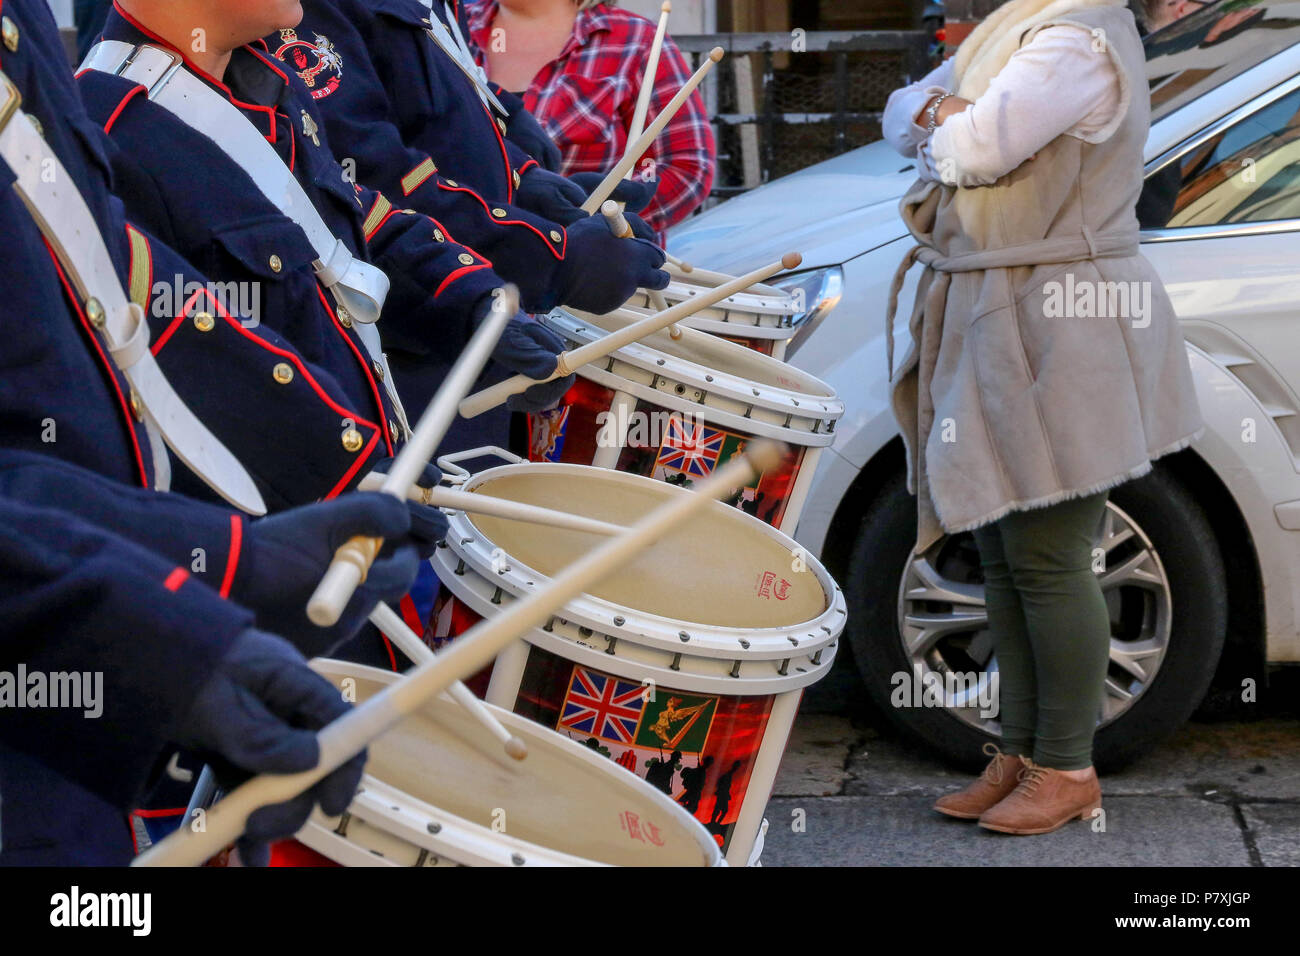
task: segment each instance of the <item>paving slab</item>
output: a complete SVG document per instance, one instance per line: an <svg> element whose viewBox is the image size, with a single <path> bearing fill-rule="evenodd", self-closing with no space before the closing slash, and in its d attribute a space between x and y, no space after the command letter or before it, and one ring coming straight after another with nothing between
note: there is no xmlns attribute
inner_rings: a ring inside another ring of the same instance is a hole
<svg viewBox="0 0 1300 956"><path fill-rule="evenodd" d="M782 761L773 793L777 796L826 796L840 794L848 777L845 764L855 745L860 742L862 735L847 717L823 714L799 714Z"/></svg>
<svg viewBox="0 0 1300 956"><path fill-rule="evenodd" d="M1256 847L1260 864L1267 866L1300 866L1300 803L1257 803L1242 805L1241 812L1249 828L1249 837Z"/></svg>
<svg viewBox="0 0 1300 956"><path fill-rule="evenodd" d="M814 798L778 798L770 802L766 816L770 822L763 857L763 865L828 866L900 865L933 866L1250 866L1253 861L1232 805L1182 796L1107 798L1105 832L1096 832L1092 823L1079 821L1051 834L1033 837L1012 837L984 831L972 824L943 817L930 811L931 798L916 796L858 796ZM1275 824L1276 833L1293 828L1293 821L1280 817ZM791 826L801 822L805 829L798 833Z"/></svg>

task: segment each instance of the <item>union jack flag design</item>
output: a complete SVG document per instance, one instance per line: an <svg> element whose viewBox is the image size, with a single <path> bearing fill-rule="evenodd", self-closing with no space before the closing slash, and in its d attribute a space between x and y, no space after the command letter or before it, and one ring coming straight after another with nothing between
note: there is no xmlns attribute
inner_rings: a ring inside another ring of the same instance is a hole
<svg viewBox="0 0 1300 956"><path fill-rule="evenodd" d="M639 684L620 680L615 677L575 665L562 710L560 722L561 728L621 743L631 743L635 738L644 705L644 688Z"/></svg>
<svg viewBox="0 0 1300 956"><path fill-rule="evenodd" d="M717 465L728 432L707 427L700 421L688 422L674 414L669 420L667 432L655 466L681 472L692 477L707 477Z"/></svg>

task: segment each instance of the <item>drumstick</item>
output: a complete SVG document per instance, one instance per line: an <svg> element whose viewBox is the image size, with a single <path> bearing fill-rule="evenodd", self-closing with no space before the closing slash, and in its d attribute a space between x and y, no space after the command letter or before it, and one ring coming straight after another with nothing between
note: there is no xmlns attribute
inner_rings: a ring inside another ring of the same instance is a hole
<svg viewBox="0 0 1300 956"><path fill-rule="evenodd" d="M630 143L624 155L602 182L589 196L581 208L590 215L595 213L660 134L664 128L725 53L721 47L715 47L705 61L691 78L664 108L650 125L634 142Z"/></svg>
<svg viewBox="0 0 1300 956"><path fill-rule="evenodd" d="M783 450L778 443L757 440L689 492L673 495L624 534L603 543L534 593L509 605L499 616L482 620L433 659L419 664L400 679L328 725L317 734L320 755L315 769L293 774L258 776L238 787L208 811L202 833L184 826L134 859L132 865L197 866L243 834L250 814L263 806L285 802L313 786L458 679L478 672L502 651L577 597L634 559L671 531L685 526L692 518L778 462Z"/></svg>
<svg viewBox="0 0 1300 956"><path fill-rule="evenodd" d="M495 297L491 309L426 409L410 439L397 456L385 479L382 491L403 499L434 454L456 415L457 404L471 388L489 359L506 325L518 311L518 289L508 283ZM344 608L368 572L383 543L381 538L353 537L338 549L330 566L307 604L307 615L312 622L324 628L338 622Z"/></svg>
<svg viewBox="0 0 1300 956"><path fill-rule="evenodd" d="M475 494L442 487L426 488L414 485L408 489L406 498L426 505L466 513L521 521L575 531L608 536L616 535L626 531L627 527L570 513L481 494ZM371 473L357 487L358 491L382 490L385 475Z"/></svg>
<svg viewBox="0 0 1300 956"><path fill-rule="evenodd" d="M666 260L670 266L674 267L685 275L690 273L695 269L691 264L669 253L665 252Z"/></svg>
<svg viewBox="0 0 1300 956"><path fill-rule="evenodd" d="M657 75L657 71L672 5L670 0L664 0L654 39L647 60L647 64L631 124L628 131L628 142L634 141L642 134ZM630 178L633 172L629 170L626 178Z"/></svg>
<svg viewBox="0 0 1300 956"><path fill-rule="evenodd" d="M627 220L619 204L612 200L608 200L601 206L601 211L614 234L619 238L633 238L635 234ZM647 289L646 293L652 308L660 312L665 311L670 307L661 291ZM682 332L676 324L669 326L669 334L675 340L681 338Z"/></svg>
<svg viewBox="0 0 1300 956"><path fill-rule="evenodd" d="M781 261L754 271L678 304L669 309L637 321L587 344L557 356L557 369L545 382L567 376L583 365L598 360L634 342L682 320L784 270L796 269L802 260L800 253L785 254ZM468 397L460 405L460 414L471 419L505 402L510 396L521 393L539 381L522 375L516 375Z"/></svg>
<svg viewBox="0 0 1300 956"><path fill-rule="evenodd" d="M505 752L515 760L524 760L528 754L525 742L505 728L495 716L461 681L457 680L450 685L447 692L455 701L504 745ZM390 638L413 663L420 664L432 660L437 655L406 624L402 617L381 601L370 615L371 622Z"/></svg>

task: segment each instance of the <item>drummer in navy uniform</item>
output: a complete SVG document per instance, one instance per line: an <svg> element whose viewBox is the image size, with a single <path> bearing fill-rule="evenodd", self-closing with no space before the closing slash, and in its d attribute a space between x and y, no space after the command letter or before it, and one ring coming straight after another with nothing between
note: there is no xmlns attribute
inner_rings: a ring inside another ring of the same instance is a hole
<svg viewBox="0 0 1300 956"><path fill-rule="evenodd" d="M431 8L420 0L307 0L302 23L264 38L270 52L304 81L321 112L335 153L356 163L358 179L445 225L456 237L489 257L497 274L519 286L524 309L541 314L561 304L600 314L624 304L628 285L620 277L630 275L640 285L661 285L663 255L647 241L630 242L614 237L600 216L592 218L578 208L587 196L583 188L551 173L504 135L512 130L538 146L550 140L521 106L508 115L496 91L479 74L454 20L447 20L440 0ZM402 391L415 405L425 405L445 369L395 356L394 365ZM499 415L495 423L479 419L457 423L466 444L501 443ZM638 209L649 203L657 183L623 182L615 196ZM654 235L630 210L627 218L643 236Z"/></svg>
<svg viewBox="0 0 1300 956"><path fill-rule="evenodd" d="M251 772L289 772L315 756L303 733L342 711L333 687L313 676L291 646L254 628L276 627L313 653L347 635L345 629L315 633L297 622L303 601L339 542L354 534L384 535L392 542L381 584L350 606L346 626L356 627L367 604L403 593L416 564L408 507L379 495L358 495L258 523L226 508L152 490L162 483L149 416L165 410L156 387L136 393L108 353L94 294L77 293L72 267L99 240L117 276L80 272L82 279L121 283L117 296L134 286L130 265L144 260L199 280L175 254L124 225L120 204L109 194L99 132L87 119L64 61L55 23L43 0L4 0L0 7L0 121L2 150L49 149L51 168L86 204L81 212L41 206L6 158L0 161L0 218L6 225L4 256L0 256L0 322L7 332L0 344L0 566L7 584L0 605L6 628L0 647L0 671L77 671L103 675L103 711L93 722L65 712L4 710L0 722L0 787L4 841L0 863L121 863L132 848L122 811L139 793L167 742L188 744ZM20 193L49 221L89 237L61 260ZM356 764L330 776L331 804L346 803L361 769ZM213 341L208 358L230 363L255 333ZM291 832L311 808L308 799L263 836ZM266 354L265 343L247 347L240 362ZM217 399L236 405L251 398L237 392ZM274 684L300 698L295 703L276 696ZM232 721L231 706L257 718ZM198 311L179 316L192 324Z"/></svg>
<svg viewBox="0 0 1300 956"><path fill-rule="evenodd" d="M272 146L331 241L341 241L357 262L381 267L393 282L378 328L385 348L413 364L454 359L490 306L491 293L502 284L485 257L453 243L441 223L394 205L385 195L364 188L335 160L312 95L294 73L283 71L259 44L216 51L216 36L244 38L256 31L296 24L300 7L291 0L256 5L230 0L218 5L176 0L122 0L109 15L104 42L93 50L87 64L117 68L138 44L153 44L152 56L182 58L183 68L168 75L170 83L186 88L186 103L203 103L183 119L130 79L83 67L79 80L91 114L105 126L124 153L114 165L122 193L130 195L131 212L212 276L265 283L268 319L277 315L282 331L302 352L342 377L349 361L339 342L361 359L349 316L338 314L311 264L323 255L300 226L272 204L240 168L262 163L257 175L266 174L265 161L237 153L239 130L226 123L241 118ZM510 371L542 379L552 374L563 341L523 314L514 319L493 356ZM565 380L535 386L516 403L529 408L549 407L564 393ZM374 395L381 377L392 387L379 355L369 356L378 366L361 368ZM191 127L222 113L218 144ZM390 414L386 440L391 449L401 435ZM194 30L207 39L203 51L189 50ZM617 291L630 294L639 281L632 279ZM216 189L222 189L220 204L209 201ZM203 15L220 17L219 22L200 22ZM186 46L183 54L166 37Z"/></svg>

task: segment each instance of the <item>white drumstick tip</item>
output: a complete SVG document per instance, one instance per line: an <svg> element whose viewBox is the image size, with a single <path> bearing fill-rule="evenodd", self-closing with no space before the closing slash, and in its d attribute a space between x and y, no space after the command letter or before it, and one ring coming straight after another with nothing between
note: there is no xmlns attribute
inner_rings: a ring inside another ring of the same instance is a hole
<svg viewBox="0 0 1300 956"><path fill-rule="evenodd" d="M509 756L518 761L524 760L528 755L527 746L520 737L512 736L505 744L505 751Z"/></svg>
<svg viewBox="0 0 1300 956"><path fill-rule="evenodd" d="M709 54L709 58L715 63L721 62L725 55L725 50L720 46L713 49Z"/></svg>
<svg viewBox="0 0 1300 956"><path fill-rule="evenodd" d="M671 13L672 7L671 0L664 0L661 6L661 13Z"/></svg>

